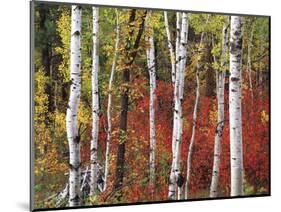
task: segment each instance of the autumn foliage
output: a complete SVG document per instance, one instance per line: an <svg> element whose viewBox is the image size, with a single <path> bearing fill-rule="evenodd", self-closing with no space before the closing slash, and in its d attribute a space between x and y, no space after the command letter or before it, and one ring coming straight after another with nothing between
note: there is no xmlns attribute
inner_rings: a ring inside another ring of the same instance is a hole
<svg viewBox="0 0 281 212"><path fill-rule="evenodd" d="M244 169L246 190L248 189L255 193L259 193L268 192L269 178L269 133L268 120L269 118L268 97L264 92L255 102L256 107L251 107L251 98L247 87L243 91L243 133ZM141 97L135 103L129 115L128 121L129 131L126 143L126 171L124 187L124 198L129 202L140 202L149 200L149 187L148 182L149 176L148 169L149 165L148 161L149 155L149 129L148 120L149 116L148 112L149 102L148 90L143 87ZM200 102L200 108L198 114L198 129L196 133L196 140L192 163L191 188L191 198L198 198L208 197L208 191L211 181L215 128L216 130L216 100L215 96L211 97L202 96ZM157 177L156 194L155 201L166 200L167 196L168 175L170 170L171 158L172 113L172 105L173 89L170 83L159 81L157 86L156 122L156 132L157 150L156 169ZM227 119L225 126L222 139L222 147L220 181L220 186L221 196L229 195L230 189L230 170L229 166L230 162L229 143L229 124ZM188 149L191 133L192 106L194 101L194 94L187 94L184 103L184 132L181 153L181 163L184 174L186 171L186 164ZM113 156L111 161L112 171L115 164L116 148L119 137L114 134L113 145L111 152ZM100 134L100 140L101 152L105 152L105 132ZM109 191L101 195L101 200L110 200L113 196L109 188ZM228 105L228 91L225 90L226 94L225 99L226 105ZM118 117L114 117L114 125L118 125ZM228 117L227 106L226 107L225 117ZM102 133L104 126L103 124L99 129ZM257 92L261 91L261 88L254 91Z"/></svg>
<svg viewBox="0 0 281 212"><path fill-rule="evenodd" d="M153 201L167 201L169 180L172 161L172 149L174 94L174 89L171 79L171 64L162 11L153 12L151 18L155 37L156 79L155 124L156 158L155 183L155 196L151 198L151 187L149 183L150 128L149 123L149 76L145 54L147 44L143 37L147 35L145 29L137 48L130 51L137 53L131 65L126 64L126 59L131 60L130 54L126 50L126 42L132 42L136 38L142 10L137 10L135 23L131 23L134 33L127 41L129 10L120 10L120 46L117 50L116 69L112 89L107 89L114 52L115 34L115 11L111 8L100 8L100 45L99 49L100 69L98 78L99 84L99 112L98 159L99 165L104 168L106 157L106 144L108 128L107 117L107 108L108 94L112 93L112 126L108 182L106 190L91 197L82 197L83 205L144 202ZM34 185L36 208L56 207L56 203L48 198L63 190L68 181L69 161L69 149L66 131L66 114L69 91L70 57L69 52L70 46L71 12L68 6L44 6L37 4L35 16L35 36L34 111L33 121L34 127ZM189 199L202 198L209 198L214 156L214 146L217 123L216 71L220 69L221 31L226 16L212 14L208 27L202 28L207 14L189 14L188 50L185 77L184 97L182 101L183 117L183 133L180 152L180 168L185 181L187 169L187 160L192 132L194 103L196 96L195 91L196 87L195 72L197 61L202 60L199 72L200 82L200 96L196 123L195 140L192 158ZM270 190L270 144L269 70L267 27L268 23L265 18L255 19L257 26L253 36L252 59L252 77L253 91L249 85L249 75L246 63L246 53L242 59L242 127L244 195L268 194ZM77 114L81 148L81 169L85 170L90 167L92 120L91 68L92 64L92 8L83 8L81 46L81 94L78 115ZM219 175L219 197L230 197L230 160L229 97L229 65L222 70L226 72L224 96L224 126L221 143L221 159ZM125 159L123 186L116 191L114 185L118 146L121 142L125 142ZM124 88L128 88L128 114L126 134L120 130L121 95ZM206 31L204 51L199 54L197 52L200 34ZM175 16L169 11L169 17L172 39L175 39ZM243 52L248 48L249 31L245 28ZM130 70L130 79L125 84L122 80L123 70ZM248 16L244 26L249 26L252 20ZM122 190L122 198L118 200L115 195ZM42 62L47 58L50 62L51 68ZM67 206L66 202L60 206Z"/></svg>

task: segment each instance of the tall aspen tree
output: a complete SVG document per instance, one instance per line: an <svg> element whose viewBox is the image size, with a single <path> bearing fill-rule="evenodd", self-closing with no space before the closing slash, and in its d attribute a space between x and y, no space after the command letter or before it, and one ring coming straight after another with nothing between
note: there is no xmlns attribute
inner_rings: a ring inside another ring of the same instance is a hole
<svg viewBox="0 0 281 212"><path fill-rule="evenodd" d="M217 81L216 79L217 87L216 91L217 93L217 111L218 109L217 118L217 123L215 132L214 151L214 159L213 164L212 177L210 189L210 197L218 197L219 193L218 189L219 189L220 158L221 152L221 139L223 132L225 120L224 115L224 104L225 104L224 100L225 78L225 70L227 62L228 49L229 39L228 40L229 17L227 16L223 27L222 34L221 60L220 66L220 70L217 70Z"/></svg>
<svg viewBox="0 0 281 212"><path fill-rule="evenodd" d="M150 10L147 16L146 27L148 32L148 36L146 36L146 42L147 40L149 46L146 50L147 59L147 63L149 75L150 96L149 107L149 112L150 142L149 161L150 173L149 182L151 190L151 195L152 199L154 198L155 188L155 153L156 149L155 132L155 105L156 93L155 95L156 87L156 77L155 56L154 38L153 29L153 25L152 27L149 20L151 16L151 12Z"/></svg>
<svg viewBox="0 0 281 212"><path fill-rule="evenodd" d="M71 53L70 60L70 79L71 81L70 92L67 111L66 114L66 124L67 136L69 147L69 167L70 165L69 174L69 207L81 205L80 188L80 174L81 170L80 147L80 137L78 129L78 124L77 115L80 101L81 89L81 54L80 47L81 25L81 18L82 10L80 6L76 5L72 6L71 19L71 40L70 49Z"/></svg>
<svg viewBox="0 0 281 212"><path fill-rule="evenodd" d="M107 114L107 121L108 127L107 131L106 150L105 172L105 179L104 186L103 190L106 190L107 186L108 177L109 169L110 148L111 144L112 124L111 116L112 106L112 85L113 83L116 66L117 54L119 46L120 27L119 22L119 18L118 11L116 8L116 36L115 47L111 71L108 89L109 94L108 95Z"/></svg>
<svg viewBox="0 0 281 212"><path fill-rule="evenodd" d="M231 16L231 22L230 45L230 67L229 90L229 111L230 133L230 144L231 178L231 196L239 196L243 195L243 160L242 137L242 129L241 106L241 82L242 60L242 41L243 33L242 35L243 18L240 16Z"/></svg>
<svg viewBox="0 0 281 212"><path fill-rule="evenodd" d="M98 148L98 144L99 124L99 96L98 83L99 61L99 50L98 52L99 46L99 8L95 7L92 8L93 14L93 47L92 64L93 62L92 69L92 129L91 152L91 160L90 158L91 164L91 174L90 191L90 195L92 195L96 194L97 190L97 183L98 163L97 152Z"/></svg>
<svg viewBox="0 0 281 212"><path fill-rule="evenodd" d="M182 140L183 126L182 107L184 84L185 73L186 61L187 48L188 28L188 14L183 12L181 15L177 12L177 28L176 51L176 57L177 59L176 64L176 73L174 89L174 110L173 127L172 150L173 156L170 176L169 179L168 197L171 201L177 199L176 192L178 188L178 198L182 198L182 186L183 178L181 174L180 167L180 147ZM181 26L178 24L181 23Z"/></svg>

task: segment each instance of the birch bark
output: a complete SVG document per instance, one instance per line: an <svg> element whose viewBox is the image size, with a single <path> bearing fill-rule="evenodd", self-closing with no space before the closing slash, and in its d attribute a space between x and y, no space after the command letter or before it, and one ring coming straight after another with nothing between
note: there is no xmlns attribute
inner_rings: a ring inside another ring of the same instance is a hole
<svg viewBox="0 0 281 212"><path fill-rule="evenodd" d="M150 95L149 110L150 133L150 149L149 162L150 172L149 183L151 190L151 195L152 199L154 199L155 189L155 153L156 149L155 132L155 103L156 95L155 97L156 83L156 78L155 57L155 53L154 38L153 29L151 25L149 23L149 19L151 16L151 11L148 12L146 24L147 30L149 35L145 37L147 42L149 46L146 50L147 59L147 63L149 74Z"/></svg>
<svg viewBox="0 0 281 212"><path fill-rule="evenodd" d="M97 175L98 169L97 162L98 164L97 157L98 142L99 124L99 98L98 83L99 61L99 55L98 51L99 45L99 10L96 6L92 8L93 12L93 51L92 80L92 130L91 151L91 170L90 195L95 195L97 191Z"/></svg>
<svg viewBox="0 0 281 212"><path fill-rule="evenodd" d="M221 139L224 127L224 100L225 78L225 70L224 70L227 63L227 59L226 55L228 54L228 28L229 24L228 17L226 17L226 20L223 27L222 34L222 40L221 59L220 70L217 70L217 81L216 79L217 87L216 91L217 93L217 108L218 112L217 117L217 124L215 133L214 152L214 159L213 164L212 177L210 189L210 197L214 198L218 197L219 193L218 189L219 185L219 173L221 149Z"/></svg>
<svg viewBox="0 0 281 212"><path fill-rule="evenodd" d="M175 44L176 48L176 68L179 69L179 68L180 61L179 63L180 58L179 60L180 54L180 44L181 28L181 21L182 21L180 12L177 12L176 15L176 46Z"/></svg>
<svg viewBox="0 0 281 212"><path fill-rule="evenodd" d="M184 89L185 71L186 65L187 49L188 29L188 17L187 13L182 13L181 31L180 36L179 65L179 76L180 74L179 81L180 79L179 86L179 102L178 117L179 115L178 124L178 130L176 142L176 159L175 170L178 171L177 177L178 191L178 199L182 199L183 197L183 188L182 181L179 185L179 178L183 178L182 177L180 169L180 146L182 141L183 127L183 121L182 106Z"/></svg>
<svg viewBox="0 0 281 212"><path fill-rule="evenodd" d="M242 17L236 16L231 16L231 23L230 46L230 70L229 93L229 111L230 133L230 143L231 177L231 196L239 196L243 195L243 161L242 138L242 131L241 108L241 68L242 36L243 38L242 31L243 23Z"/></svg>
<svg viewBox="0 0 281 212"><path fill-rule="evenodd" d="M107 120L108 126L107 133L106 148L106 152L105 171L105 179L104 186L103 190L105 191L107 187L107 180L109 171L109 167L110 149L111 142L112 124L111 118L112 104L112 85L113 83L115 70L116 66L117 54L119 46L119 38L120 30L119 21L119 17L117 9L116 10L116 38L115 47L112 65L110 77L108 90L109 90L108 98L107 113Z"/></svg>
<svg viewBox="0 0 281 212"><path fill-rule="evenodd" d="M81 27L81 18L82 10L80 6L72 5L71 22L71 40L70 73L70 81L71 79L70 93L66 115L66 124L67 136L69 147L69 167L70 165L69 174L69 206L79 206L81 201L80 194L80 174L81 170L80 149L80 136L78 131L77 114L80 100L81 86L81 69L80 71L81 63L80 41Z"/></svg>
<svg viewBox="0 0 281 212"><path fill-rule="evenodd" d="M179 42L178 38L180 31L177 31L181 29L179 28L176 29L176 47L175 52L176 50L176 55L175 76L174 89L174 98L173 119L173 126L172 143L172 153L173 157L172 162L172 168L174 165L175 145L176 136L178 123L178 117L176 112L178 107L178 101L176 101L176 97L178 92L179 80L179 75L177 76L179 70L178 65L178 60ZM177 28L178 26L179 21L180 23L180 18L179 13L176 13L176 18Z"/></svg>
<svg viewBox="0 0 281 212"><path fill-rule="evenodd" d="M171 171L169 181L169 185L168 198L172 200L176 200L176 190L178 186L178 198L181 199L182 197L182 192L183 178L180 171L180 146L182 138L182 106L184 83L185 74L186 58L186 54L188 31L188 17L187 13L182 13L181 31L180 28L180 15L181 14L177 13L177 28L176 51L177 57L176 73L174 91L174 113L173 132L172 149L173 157Z"/></svg>
<svg viewBox="0 0 281 212"><path fill-rule="evenodd" d="M176 15L176 51L175 49L176 55L176 62L175 66L176 70L174 88L174 104L173 127L172 146L172 152L174 156L175 150L176 137L178 129L178 119L179 119L177 111L179 106L178 105L179 101L176 101L178 95L179 89L180 76L179 75L180 69L179 65L180 49L180 41L181 21L181 17L179 12L177 12ZM178 73L178 78L177 76Z"/></svg>

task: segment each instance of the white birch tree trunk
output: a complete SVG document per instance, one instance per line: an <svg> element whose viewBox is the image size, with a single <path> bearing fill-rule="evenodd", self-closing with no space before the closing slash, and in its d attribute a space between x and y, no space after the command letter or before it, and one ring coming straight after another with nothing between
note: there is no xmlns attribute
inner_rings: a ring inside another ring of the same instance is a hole
<svg viewBox="0 0 281 212"><path fill-rule="evenodd" d="M146 50L147 59L147 63L149 74L150 95L149 110L150 141L149 162L150 171L149 184L151 191L151 198L154 199L155 189L155 153L156 149L155 134L155 101L156 97L155 93L156 87L156 74L155 59L155 55L154 38L152 25L151 27L149 23L149 19L151 16L151 11L148 12L146 24L147 30L149 35L145 38L148 43L149 47Z"/></svg>
<svg viewBox="0 0 281 212"><path fill-rule="evenodd" d="M183 100L184 85L185 73L186 62L187 52L187 48L188 30L188 17L187 13L182 13L182 20L180 37L179 56L179 66L180 80L179 93L181 104ZM182 117L179 118L181 118L180 120L182 121ZM181 129L178 131L182 131Z"/></svg>
<svg viewBox="0 0 281 212"><path fill-rule="evenodd" d="M108 90L109 92L108 96L107 115L107 119L108 127L107 131L106 150L106 154L105 169L104 186L103 190L105 191L107 187L107 183L109 170L109 166L110 150L111 141L112 125L111 117L112 105L112 85L113 83L115 70L116 66L117 54L119 46L119 38L120 30L119 21L119 17L117 9L116 10L116 36L115 47L112 65L110 77Z"/></svg>
<svg viewBox="0 0 281 212"><path fill-rule="evenodd" d="M179 121L178 123L179 117L179 112L178 114L179 106L179 85L180 79L178 58L179 53L180 25L179 26L180 20L180 15L178 11L177 13L177 30L176 35L177 33L176 42L176 70L174 88L174 102L173 121L173 125L172 146L172 162L170 175L169 179L168 198L168 199L173 200L177 199L176 198L176 178L177 178L175 170L176 152L176 139L178 131L178 127Z"/></svg>
<svg viewBox="0 0 281 212"><path fill-rule="evenodd" d="M180 70L180 42L181 36L180 38L181 34L181 21L182 21L180 12L177 12L176 15L176 45L175 43L176 48L175 53L176 51L176 69Z"/></svg>
<svg viewBox="0 0 281 212"><path fill-rule="evenodd" d="M172 146L172 160L171 171L169 180L169 184L168 197L170 200L175 200L176 198L176 177L177 179L175 166L176 158L176 140L178 131L179 119L179 94L179 80L180 82L179 76L180 78L179 69L177 65L174 89L174 102L173 121L173 127Z"/></svg>
<svg viewBox="0 0 281 212"><path fill-rule="evenodd" d="M179 30L180 26L180 15L181 14L177 13L177 28L176 51L176 55L177 60L176 69L176 73L174 91L174 110L173 135L172 146L173 158L170 176L169 181L169 188L168 197L171 201L176 199L176 190L178 185L178 198L181 199L182 197L182 188L183 178L180 171L180 147L182 139L182 135L183 131L182 126L182 106L184 83L185 73L186 59L186 55L188 31L188 17L187 13L182 13L182 17L181 30ZM180 35L180 37L177 36Z"/></svg>
<svg viewBox="0 0 281 212"><path fill-rule="evenodd" d="M176 70L174 86L174 107L173 126L172 145L172 152L174 157L175 149L175 143L178 126L178 113L175 111L178 111L178 105L179 101L175 101L178 99L176 97L178 96L179 88L179 82L180 76L177 77L177 73L178 75L180 70L179 67L179 60L180 42L180 36L181 24L180 26L181 21L181 17L179 12L177 12L176 15L177 19L176 20L176 51L175 49L176 55L176 62L175 66Z"/></svg>
<svg viewBox="0 0 281 212"><path fill-rule="evenodd" d="M148 66L149 71L150 81L150 101L149 110L150 130L150 155L149 159L150 169L150 184L152 191L152 197L154 196L155 178L155 152L156 148L155 139L155 99L156 79L155 60L155 56L154 41L153 36L150 36L148 41L149 41L150 48L149 49L147 53L148 55L148 62L149 68Z"/></svg>
<svg viewBox="0 0 281 212"><path fill-rule="evenodd" d="M180 146L182 141L183 129L183 119L182 108L183 98L184 88L185 72L186 64L187 50L188 30L188 17L187 13L182 13L182 20L181 27L179 53L179 73L180 75L179 80L180 78L179 87L179 108L178 113L179 117L178 132L176 142L176 163L175 168L178 172L178 177L180 176L183 178L181 174L180 167ZM179 186L178 184L178 199L183 199L183 185Z"/></svg>
<svg viewBox="0 0 281 212"><path fill-rule="evenodd" d="M225 78L225 68L227 63L228 45L228 28L229 24L228 17L226 17L226 20L223 27L222 34L222 40L221 59L220 70L217 70L217 87L216 91L217 93L217 112L218 110L217 119L217 124L215 133L214 152L214 156L212 173L212 177L210 189L210 197L214 198L218 197L219 193L218 189L219 187L219 175L220 171L219 169L220 165L221 145L221 139L224 127L224 100Z"/></svg>
<svg viewBox="0 0 281 212"><path fill-rule="evenodd" d="M231 177L231 196L239 196L243 195L243 160L242 137L242 131L241 108L241 77L242 43L242 29L243 23L242 17L238 16L231 16L231 22L230 45L230 70L229 93L229 111L230 133L230 143Z"/></svg>
<svg viewBox="0 0 281 212"><path fill-rule="evenodd" d="M81 90L81 58L80 45L81 23L81 18L82 10L80 6L72 5L71 22L71 42L70 46L71 50L70 61L70 78L71 82L69 99L68 106L66 114L66 124L67 136L69 147L69 167L70 165L69 174L69 206L79 206L81 202L80 195L80 174L81 170L80 149L80 136L78 130L77 115L79 106Z"/></svg>
<svg viewBox="0 0 281 212"><path fill-rule="evenodd" d="M92 64L93 62L92 69L92 131L91 150L91 154L90 158L91 164L91 172L90 191L90 195L95 195L97 191L97 175L98 169L97 162L98 137L99 129L99 98L98 83L99 61L99 55L98 51L99 45L99 8L95 7L92 8L93 12L93 59Z"/></svg>
<svg viewBox="0 0 281 212"><path fill-rule="evenodd" d="M176 57L174 48L172 44L171 36L169 26L167 11L164 11L164 20L165 26L167 37L169 52L170 52L171 68L172 69L171 72L172 83L174 86L175 82L176 70L176 65L175 60L176 62Z"/></svg>

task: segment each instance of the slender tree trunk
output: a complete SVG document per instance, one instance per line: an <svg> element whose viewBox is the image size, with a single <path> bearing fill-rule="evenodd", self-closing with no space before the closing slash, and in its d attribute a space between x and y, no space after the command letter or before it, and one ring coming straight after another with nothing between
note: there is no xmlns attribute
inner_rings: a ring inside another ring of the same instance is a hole
<svg viewBox="0 0 281 212"><path fill-rule="evenodd" d="M119 17L117 9L116 10L116 38L115 47L112 65L110 78L109 82L109 86L108 88L109 92L108 97L107 114L107 118L108 128L107 133L106 148L106 152L105 171L105 176L104 189L102 190L106 190L109 170L109 166L110 150L111 139L112 127L111 115L112 107L112 85L114 78L114 74L116 66L117 54L119 46L119 36L120 30L119 21Z"/></svg>
<svg viewBox="0 0 281 212"><path fill-rule="evenodd" d="M175 111L178 111L178 105L179 101L176 101L176 96L180 96L178 95L179 89L180 77L178 74L178 76L179 77L175 76L174 91L174 108L173 125L173 129L172 144L172 148L173 156L175 153L175 145L176 137L178 129L178 113ZM176 66L175 64L176 72L176 76L179 72L180 70L179 63L180 65L179 61L180 43L180 35L181 27L180 25L181 21L181 17L179 12L177 12L176 15L176 56Z"/></svg>
<svg viewBox="0 0 281 212"><path fill-rule="evenodd" d="M192 159L194 146L195 138L196 127L197 117L197 113L199 101L200 95L200 84L199 73L198 69L200 68L197 68L196 73L196 95L194 107L193 116L192 130L192 134L188 150L187 165L187 170L185 186L185 199L189 198L188 197L189 191L190 178L191 172Z"/></svg>
<svg viewBox="0 0 281 212"><path fill-rule="evenodd" d="M149 162L150 172L149 183L151 190L151 194L152 200L154 199L155 189L155 153L156 149L155 134L155 103L156 95L155 97L156 83L156 77L155 56L155 52L153 32L153 28L148 24L149 20L147 22L147 29L150 35L146 37L146 41L148 42L149 46L146 51L147 57L147 61L149 74L150 96L149 112L150 132L150 149ZM151 15L151 11L150 11L147 18L150 18Z"/></svg>
<svg viewBox="0 0 281 212"><path fill-rule="evenodd" d="M69 162L70 167L69 172L69 206L79 206L81 201L80 196L80 169L81 165L80 156L80 136L78 131L77 114L80 100L81 88L81 73L80 69L81 65L80 39L81 29L81 16L82 10L80 6L72 6L71 29L71 43L70 70L71 72L70 77L71 81L69 101L66 116L66 121L67 137L69 145L69 155L70 153Z"/></svg>
<svg viewBox="0 0 281 212"><path fill-rule="evenodd" d="M127 115L128 109L129 93L129 89L128 85L130 81L130 67L133 63L137 54L136 50L139 46L141 37L143 33L144 28L144 24L147 11L145 11L141 18L140 24L139 25L139 29L134 43L131 47L130 40L133 36L134 30L134 25L136 14L136 9L132 9L130 12L129 23L128 21L129 34L126 41L125 51L126 57L125 59L127 67L122 71L122 80L124 87L121 94L121 111L119 129L120 127L120 136L117 153L116 172L116 178L114 184L114 189L117 190L121 188L123 184L125 151L125 147L127 127ZM120 200L122 196L121 190L117 195L117 199Z"/></svg>
<svg viewBox="0 0 281 212"><path fill-rule="evenodd" d="M114 186L115 190L116 190L122 187L123 183L124 168L125 152L125 139L127 128L127 121L128 103L128 99L129 99L128 95L129 89L128 87L124 87L122 90L121 97L121 110L119 127L120 129L119 134L120 132L120 140L118 144L117 156L115 180L115 184ZM132 27L134 20L135 22L136 10L134 9L130 11L130 15L128 24L129 30L129 36L131 37L134 31ZM130 79L130 71L129 69L125 69L122 73L122 83L126 85L127 84L129 83ZM125 47L126 51L130 51L129 46L130 46L128 38L127 38ZM122 194L116 196L119 200L121 198Z"/></svg>
<svg viewBox="0 0 281 212"><path fill-rule="evenodd" d="M168 199L173 200L177 199L176 198L176 183L177 179L175 167L176 157L176 140L178 129L178 124L179 116L178 112L179 108L179 85L180 79L178 58L179 52L179 45L180 27L179 22L180 24L180 16L179 12L177 12L176 21L177 25L176 32L176 70L174 88L174 99L173 120L173 125L172 146L172 162L170 175L169 179L168 198Z"/></svg>
<svg viewBox="0 0 281 212"><path fill-rule="evenodd" d="M186 64L187 50L188 30L188 17L187 13L182 13L181 33L180 42L179 64L179 70L180 68L179 75L180 73L179 96L179 100L180 100L179 104L179 108L178 112L179 118L178 135L176 140L178 141L176 144L176 153L177 155L175 169L179 172L178 176L181 178L183 178L181 173L180 172L180 146L182 141L183 129L183 119L182 108L184 89L185 72ZM178 199L183 199L183 180L179 184L179 177L178 178Z"/></svg>
<svg viewBox="0 0 281 212"><path fill-rule="evenodd" d="M242 138L242 130L241 107L241 76L242 46L242 29L243 23L242 17L238 16L231 16L231 23L230 46L230 71L229 94L229 111L230 133L230 143L231 177L231 196L239 196L243 195L243 161Z"/></svg>
<svg viewBox="0 0 281 212"><path fill-rule="evenodd" d="M171 70L172 78L171 76L173 86L175 82L176 70L176 65L175 63L176 59L175 52L172 42L169 26L167 11L164 11L164 18L166 33L167 34L168 46L170 54L171 65L172 71Z"/></svg>
<svg viewBox="0 0 281 212"><path fill-rule="evenodd" d="M200 80L199 76L200 62L199 59L196 65L196 95L194 107L193 116L192 130L192 134L188 150L187 165L187 169L185 185L185 199L187 199L188 198L189 190L190 176L191 172L192 158L195 140L196 125L197 119L197 114L199 101L200 95ZM202 47L205 34L205 32L202 32L201 35L199 46L199 52L203 51L202 50ZM209 15L206 22L206 26L207 24L209 19Z"/></svg>
<svg viewBox="0 0 281 212"><path fill-rule="evenodd" d="M223 27L222 34L222 42L221 59L220 70L216 71L217 75L217 79L216 81L217 87L216 91L217 95L217 112L218 110L217 119L217 124L215 133L214 152L214 159L213 164L212 177L210 189L210 197L214 198L218 197L219 193L219 177L220 171L219 167L220 167L221 144L221 139L224 127L224 100L225 78L225 68L227 63L227 59L226 55L228 54L228 28L229 24L228 17L226 17L226 20Z"/></svg>
<svg viewBox="0 0 281 212"><path fill-rule="evenodd" d="M99 10L96 6L92 8L93 12L93 57L92 64L93 62L92 69L92 130L91 151L91 174L90 191L90 195L95 195L97 191L97 183L98 161L97 154L98 144L99 122L99 98L98 83L99 61L99 55L98 51L99 45Z"/></svg>
<svg viewBox="0 0 281 212"><path fill-rule="evenodd" d="M261 58L258 63L258 68L257 81L257 85L259 89L258 89L259 91L257 96L259 97L257 98L262 98L263 94L264 86L263 87L264 77L264 68L262 64L263 64ZM261 43L258 52L259 50L260 55L263 55L264 53L265 46L264 45L261 41L263 40L263 34L260 34L259 39L260 39L260 43Z"/></svg>
<svg viewBox="0 0 281 212"><path fill-rule="evenodd" d="M122 187L123 183L125 156L125 147L126 137L125 139L127 128L127 122L128 102L129 98L128 95L129 89L127 88L122 92L121 99L121 112L119 128L120 128L120 138L118 146L117 155L117 162L116 173L115 188L116 190ZM124 70L122 76L122 80L124 84L129 83L130 79L130 74L129 70ZM118 194L118 198L121 198L121 192L119 196Z"/></svg>
<svg viewBox="0 0 281 212"><path fill-rule="evenodd" d="M182 21L180 37L179 63L180 75L180 80L179 93L181 104L183 100L184 87L185 71L186 64L187 50L188 31L188 17L187 13L182 13ZM181 117L180 116L182 122L182 115ZM182 131L181 129L180 131Z"/></svg>
<svg viewBox="0 0 281 212"><path fill-rule="evenodd" d="M181 199L182 197L182 192L183 178L180 171L180 146L182 138L183 129L182 128L182 108L183 94L185 73L186 59L186 54L188 31L188 17L187 13L182 13L182 17L181 30L180 29L180 15L181 14L177 13L177 28L176 51L177 57L176 74L174 90L174 113L173 132L172 149L173 157L171 171L169 181L169 186L168 197L171 201L176 199L176 190L178 186L178 198Z"/></svg>
<svg viewBox="0 0 281 212"><path fill-rule="evenodd" d="M251 30L249 39L248 43L248 47L247 64L247 70L249 82L249 84L251 95L251 103L253 107L253 102L254 98L253 93L252 76L252 64L251 57L252 45L254 44L252 44L254 28L254 21L252 24L252 28Z"/></svg>
<svg viewBox="0 0 281 212"><path fill-rule="evenodd" d="M181 34L181 21L182 21L180 12L177 12L176 15L176 45L175 43L176 51L176 69L180 70L180 42L181 36L180 38Z"/></svg>

